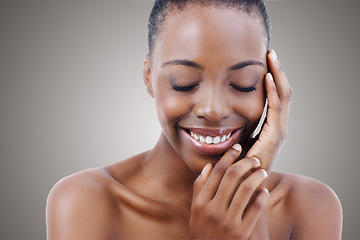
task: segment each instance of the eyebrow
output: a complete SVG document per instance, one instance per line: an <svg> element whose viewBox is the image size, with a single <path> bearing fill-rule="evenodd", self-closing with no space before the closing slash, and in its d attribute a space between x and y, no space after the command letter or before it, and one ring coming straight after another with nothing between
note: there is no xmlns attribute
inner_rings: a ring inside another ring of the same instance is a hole
<svg viewBox="0 0 360 240"><path fill-rule="evenodd" d="M265 67L263 63L258 61L253 60L250 60L246 61L240 62L228 68L230 69L227 70L231 71L238 70L246 67L252 65L259 65L257 66Z"/></svg>
<svg viewBox="0 0 360 240"><path fill-rule="evenodd" d="M204 70L204 67L193 61L184 59L174 59L176 60L169 61L162 64L163 67L167 65L181 65L190 67L196 69L200 70ZM263 63L258 61L252 60L248 60L246 61L240 62L228 68L229 71L233 71L238 70L244 68L248 66L255 65L263 67L265 67Z"/></svg>
<svg viewBox="0 0 360 240"><path fill-rule="evenodd" d="M174 60L163 63L163 67L167 65L181 65L186 66L197 69L202 70L204 70L204 67L200 65L195 62L188 60L187 60L178 59Z"/></svg>

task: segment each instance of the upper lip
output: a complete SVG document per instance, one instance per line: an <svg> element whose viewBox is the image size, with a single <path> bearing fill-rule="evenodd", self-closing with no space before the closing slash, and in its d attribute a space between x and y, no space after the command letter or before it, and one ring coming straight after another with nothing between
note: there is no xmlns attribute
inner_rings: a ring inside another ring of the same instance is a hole
<svg viewBox="0 0 360 240"><path fill-rule="evenodd" d="M190 127L181 127L185 130L191 131L197 133L208 136L216 137L215 136L227 135L234 132L235 131L242 128L243 127L235 128L208 128Z"/></svg>

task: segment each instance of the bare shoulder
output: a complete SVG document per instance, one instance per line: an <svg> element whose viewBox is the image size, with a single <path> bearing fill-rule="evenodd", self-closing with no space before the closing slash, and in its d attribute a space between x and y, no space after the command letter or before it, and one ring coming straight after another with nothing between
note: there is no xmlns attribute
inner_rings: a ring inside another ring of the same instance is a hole
<svg viewBox="0 0 360 240"><path fill-rule="evenodd" d="M286 198L286 204L296 218L294 229L293 228L292 238L299 239L341 239L342 223L342 208L339 199L334 191L329 186L324 183L312 178L293 174L275 173L275 175L279 184L284 186Z"/></svg>
<svg viewBox="0 0 360 240"><path fill-rule="evenodd" d="M128 199L134 199L135 194L122 184L122 181L128 181L139 170L139 162L144 155L138 155L109 166L85 170L66 177L57 182L50 192L47 200L46 213L46 222L48 239L115 239L119 234L119 220L121 216L122 203L127 203Z"/></svg>
<svg viewBox="0 0 360 240"><path fill-rule="evenodd" d="M102 237L108 233L110 222L114 213L112 212L116 209L115 198L108 187L112 180L103 168L86 170L79 172L64 178L57 183L51 190L47 200L47 204L46 215L48 239L58 238L63 239L82 237L83 238L90 237Z"/></svg>
<svg viewBox="0 0 360 240"><path fill-rule="evenodd" d="M57 182L51 190L48 197L48 203L55 203L59 202L72 204L78 202L73 200L78 200L87 199L86 202L91 203L93 199L100 200L105 200L103 198L107 198L106 190L107 186L107 182L111 180L110 176L106 172L103 168L95 168L81 171L66 177Z"/></svg>

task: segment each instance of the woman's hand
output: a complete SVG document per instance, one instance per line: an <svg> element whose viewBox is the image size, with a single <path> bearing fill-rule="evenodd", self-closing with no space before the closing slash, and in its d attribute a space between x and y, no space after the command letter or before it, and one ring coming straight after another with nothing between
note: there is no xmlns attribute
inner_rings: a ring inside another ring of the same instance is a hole
<svg viewBox="0 0 360 240"><path fill-rule="evenodd" d="M266 189L256 190L267 177L267 173L263 169L254 170L260 166L260 162L255 158L245 158L238 161L241 151L241 146L236 144L229 149L213 168L211 164L206 165L194 184L194 189L190 221L190 234L192 238L199 239L248 239L250 236L266 204L269 194ZM248 175L251 170L252 174Z"/></svg>
<svg viewBox="0 0 360 240"><path fill-rule="evenodd" d="M266 215L264 210L269 194L267 190L262 187L267 176L266 172L260 168L266 169L269 172L275 159L287 136L287 129L290 107L291 89L284 72L274 51L272 49L267 56L270 73L265 76L265 85L268 102L267 115L265 122L260 133L252 147L245 154L245 158L237 161L241 153L241 149L240 145L236 145L227 151L214 168L209 164L205 166L201 174L195 182L194 187L193 199L190 222L190 233L192 238L245 239L256 239L258 235L261 238L268 238L267 232Z"/></svg>
<svg viewBox="0 0 360 240"><path fill-rule="evenodd" d="M291 89L286 76L274 50L271 50L267 55L269 70L271 72L267 74L265 78L265 86L268 103L267 116L261 131L259 135L255 139L255 144L248 144L251 146L250 150L246 153L245 157L255 157L259 159L261 163L261 168L265 169L270 172L273 164L275 161L278 153L287 138L288 121L290 110L290 103L292 94ZM268 237L266 214L265 210L261 215L251 235L250 239L267 239ZM260 189L265 186L266 181L264 181L259 188Z"/></svg>
<svg viewBox="0 0 360 240"><path fill-rule="evenodd" d="M245 156L248 157L255 157L259 159L261 163L261 168L266 169L269 173L279 151L287 138L288 121L290 110L290 102L292 94L291 89L285 74L274 50L272 50L267 54L268 65L270 73L265 76L265 84L266 94L268 102L267 115L266 119L259 135L259 136L254 139L257 139Z"/></svg>

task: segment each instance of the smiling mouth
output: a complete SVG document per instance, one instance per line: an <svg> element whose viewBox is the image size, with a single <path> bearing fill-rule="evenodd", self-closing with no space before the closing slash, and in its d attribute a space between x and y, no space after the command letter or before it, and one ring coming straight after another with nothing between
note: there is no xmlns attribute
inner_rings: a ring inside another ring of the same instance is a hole
<svg viewBox="0 0 360 240"><path fill-rule="evenodd" d="M236 141L238 137L243 129L243 127L235 129L215 129L193 128L182 128L183 135L189 144L195 149L200 152L204 154L209 154L211 155L216 154L220 154L224 152L232 146Z"/></svg>
<svg viewBox="0 0 360 240"><path fill-rule="evenodd" d="M222 143L229 139L231 136L233 132L229 133L230 134L226 134L215 136L209 136L202 134L189 130L187 130L191 137L197 141L207 144L217 144Z"/></svg>

